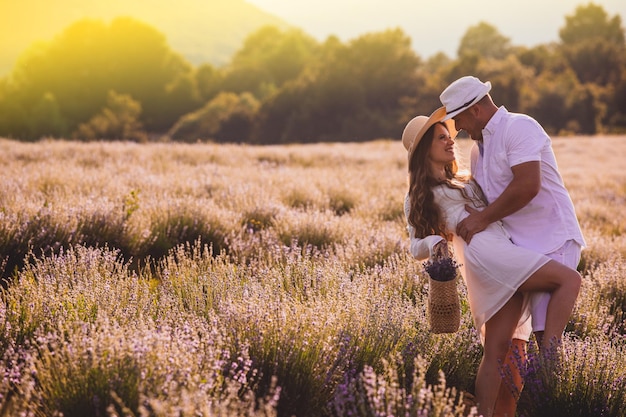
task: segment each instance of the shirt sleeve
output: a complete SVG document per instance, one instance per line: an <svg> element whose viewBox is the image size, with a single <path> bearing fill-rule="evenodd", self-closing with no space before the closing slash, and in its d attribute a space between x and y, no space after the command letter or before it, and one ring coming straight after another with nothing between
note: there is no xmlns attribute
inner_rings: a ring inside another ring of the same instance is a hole
<svg viewBox="0 0 626 417"><path fill-rule="evenodd" d="M417 259L426 259L433 255L433 248L438 243L445 240L444 238L438 235L431 235L424 238L419 238L415 237L415 228L408 223L408 218L410 210L410 201L408 193L406 194L404 205L405 216L407 219L407 230L409 234L410 242L410 252L413 257Z"/></svg>
<svg viewBox="0 0 626 417"><path fill-rule="evenodd" d="M512 167L526 162L535 161L541 161L542 150L549 141L549 137L537 122L530 118L518 118L509 126L507 134L505 137L507 141L507 150L506 150L509 166Z"/></svg>

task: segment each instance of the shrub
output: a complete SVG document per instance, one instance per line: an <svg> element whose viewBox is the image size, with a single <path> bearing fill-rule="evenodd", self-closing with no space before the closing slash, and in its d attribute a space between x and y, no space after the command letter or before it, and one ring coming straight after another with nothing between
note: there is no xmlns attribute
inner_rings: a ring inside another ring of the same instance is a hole
<svg viewBox="0 0 626 417"><path fill-rule="evenodd" d="M383 369L379 374L370 366L366 366L362 372L355 376L346 378L345 382L339 387L329 406L331 410L331 415L339 417L346 416L367 416L396 415L458 417L465 416L476 416L476 409L466 409L461 392L453 387L448 387L443 372L439 372L439 379L437 383L431 385L426 383L426 370L428 366L428 361L419 356L414 359L414 363L406 364L399 356L394 356L383 361ZM406 378L402 369L411 369L410 378Z"/></svg>
<svg viewBox="0 0 626 417"><path fill-rule="evenodd" d="M211 246L215 254L228 249L227 237L231 229L223 223L219 216L200 212L193 209L170 207L161 212L157 212L151 220L152 222L149 234L139 252L138 257L142 259L150 258L160 260L172 249L179 245L197 241Z"/></svg>
<svg viewBox="0 0 626 417"><path fill-rule="evenodd" d="M525 417L541 417L548 416L557 417L620 416L626 406L626 388L623 341L610 342L601 338L592 338L581 340L565 338L560 349L544 354L531 351L525 377L525 386L520 399L519 414Z"/></svg>
<svg viewBox="0 0 626 417"><path fill-rule="evenodd" d="M143 130L143 125L139 120L142 110L141 103L133 99L130 95L124 94L119 94L114 91L109 91L107 98L106 106L97 114L88 121L79 125L73 135L75 139L88 140L113 139L114 140L128 140L142 142L147 141L147 135Z"/></svg>

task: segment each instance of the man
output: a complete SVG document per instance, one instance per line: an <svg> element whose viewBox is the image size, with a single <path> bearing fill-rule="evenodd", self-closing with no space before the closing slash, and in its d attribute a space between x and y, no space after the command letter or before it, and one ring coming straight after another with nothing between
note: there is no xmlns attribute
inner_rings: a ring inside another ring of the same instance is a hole
<svg viewBox="0 0 626 417"><path fill-rule="evenodd" d="M457 130L465 130L475 142L471 152L471 173L482 188L489 205L481 213L468 207L469 216L458 225L457 234L469 244L474 234L485 229L489 223L501 220L515 244L543 253L575 270L580 260L581 250L585 244L571 199L559 173L550 138L537 121L527 115L509 112L504 106L497 107L490 96L491 84L472 76L465 76L453 82L440 94L440 100L446 108L447 114L444 120L453 119ZM532 327L537 341L541 345L549 297L548 293L531 294ZM520 348L519 340L513 342Z"/></svg>

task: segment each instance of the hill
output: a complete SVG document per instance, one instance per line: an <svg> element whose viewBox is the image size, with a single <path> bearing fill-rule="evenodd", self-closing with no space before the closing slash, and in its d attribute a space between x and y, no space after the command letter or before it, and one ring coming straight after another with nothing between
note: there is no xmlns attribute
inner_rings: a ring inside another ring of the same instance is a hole
<svg viewBox="0 0 626 417"><path fill-rule="evenodd" d="M153 26L165 35L171 47L183 55L193 64L208 63L218 66L225 64L249 34L262 26L270 24L282 28L289 26L286 22L243 0L178 0L174 3L170 0L77 0L22 0L18 1L0 0L0 77L8 75L20 54L34 42L41 40L50 40L72 23L83 18L92 18L107 21L120 16L130 16Z"/></svg>

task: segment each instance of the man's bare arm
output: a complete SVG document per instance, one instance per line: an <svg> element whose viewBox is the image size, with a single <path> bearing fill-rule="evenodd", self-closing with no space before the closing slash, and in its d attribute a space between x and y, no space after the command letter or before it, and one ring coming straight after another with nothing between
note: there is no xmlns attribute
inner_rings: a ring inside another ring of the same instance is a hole
<svg viewBox="0 0 626 417"><path fill-rule="evenodd" d="M482 211L470 210L470 215L457 225L457 235L464 239L469 244L473 235L483 230L490 224L516 212L527 205L539 192L541 184L540 161L530 161L512 167L512 170L514 178L500 196Z"/></svg>

